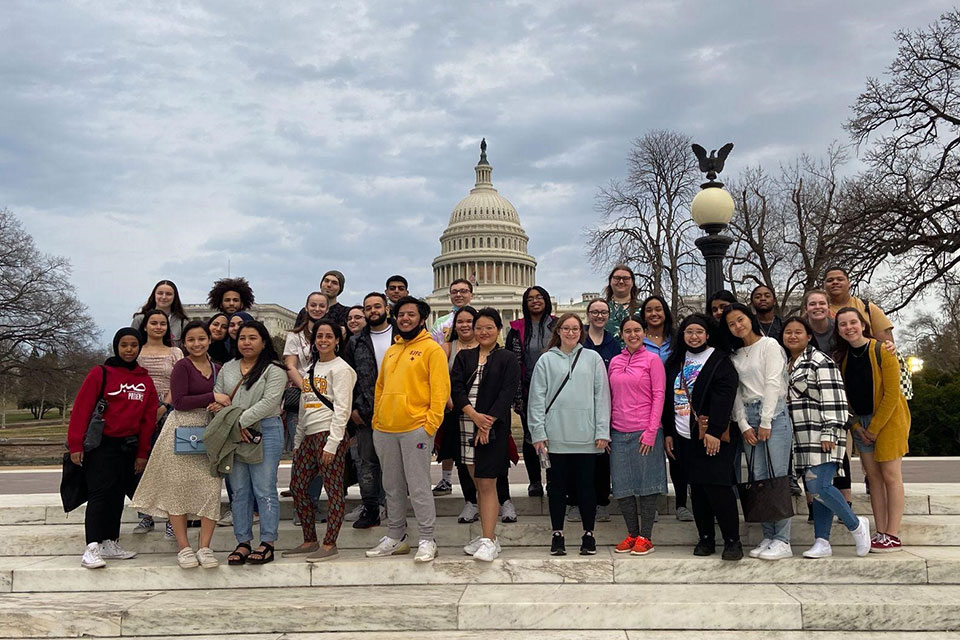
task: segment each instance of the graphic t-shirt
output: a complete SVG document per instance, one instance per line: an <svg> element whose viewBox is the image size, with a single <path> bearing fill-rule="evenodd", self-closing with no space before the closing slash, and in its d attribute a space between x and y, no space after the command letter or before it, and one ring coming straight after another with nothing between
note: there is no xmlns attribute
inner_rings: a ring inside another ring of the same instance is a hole
<svg viewBox="0 0 960 640"><path fill-rule="evenodd" d="M709 347L700 353L693 353L687 352L683 366L679 374L673 382L675 418L675 427L678 434L688 439L691 439L690 422L690 414L691 410L687 390L692 394L695 383L703 366L714 351L713 347Z"/></svg>

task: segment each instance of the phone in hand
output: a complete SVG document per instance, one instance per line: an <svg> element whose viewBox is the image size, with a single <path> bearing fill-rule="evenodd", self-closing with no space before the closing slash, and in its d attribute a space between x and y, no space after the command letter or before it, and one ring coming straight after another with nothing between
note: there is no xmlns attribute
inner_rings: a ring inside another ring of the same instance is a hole
<svg viewBox="0 0 960 640"><path fill-rule="evenodd" d="M250 442L254 444L258 444L262 441L262 436L261 432L251 428L248 428L247 431L249 434Z"/></svg>

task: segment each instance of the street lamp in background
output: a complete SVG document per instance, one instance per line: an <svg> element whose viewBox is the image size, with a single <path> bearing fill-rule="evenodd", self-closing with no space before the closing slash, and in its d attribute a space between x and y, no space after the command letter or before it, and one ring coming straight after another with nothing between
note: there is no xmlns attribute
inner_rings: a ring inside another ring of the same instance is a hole
<svg viewBox="0 0 960 640"><path fill-rule="evenodd" d="M921 358L911 355L906 358L906 363L907 367L911 374L916 374L923 370L924 362Z"/></svg>
<svg viewBox="0 0 960 640"><path fill-rule="evenodd" d="M693 152L697 156L700 170L705 173L708 181L701 185L701 190L694 198L690 207L692 217L699 228L708 234L696 239L695 243L704 257L706 266L706 276L705 299L709 299L714 293L724 288L723 267L723 259L732 241L730 237L721 235L731 220L735 206L731 196L716 179L723 168L725 160L734 147L733 143L728 143L719 150L711 151L709 156L704 148L696 144L692 145Z"/></svg>

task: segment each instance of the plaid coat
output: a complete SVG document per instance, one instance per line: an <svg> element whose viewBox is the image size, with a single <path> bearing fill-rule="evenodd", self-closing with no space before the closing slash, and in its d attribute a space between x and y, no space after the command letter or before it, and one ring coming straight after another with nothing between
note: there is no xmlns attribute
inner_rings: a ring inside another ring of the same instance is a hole
<svg viewBox="0 0 960 640"><path fill-rule="evenodd" d="M795 465L798 470L831 462L838 463L837 476L843 476L843 460L846 446L846 426L848 419L848 405L840 370L829 356L810 345L789 368L789 375L787 401L794 432L795 452ZM832 441L835 445L831 452L825 452L820 448L823 441Z"/></svg>

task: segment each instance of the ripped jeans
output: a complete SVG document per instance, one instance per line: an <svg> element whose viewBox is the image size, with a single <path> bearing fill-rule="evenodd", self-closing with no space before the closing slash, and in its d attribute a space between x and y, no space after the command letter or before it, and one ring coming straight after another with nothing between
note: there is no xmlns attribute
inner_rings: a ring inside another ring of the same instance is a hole
<svg viewBox="0 0 960 640"><path fill-rule="evenodd" d="M813 498L813 512L815 537L829 541L834 513L841 521L851 532L859 526L859 520L852 510L839 490L834 487L832 483L838 467L837 462L830 462L807 468L804 474L804 482L807 490Z"/></svg>

